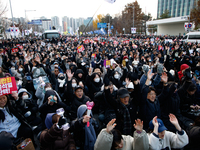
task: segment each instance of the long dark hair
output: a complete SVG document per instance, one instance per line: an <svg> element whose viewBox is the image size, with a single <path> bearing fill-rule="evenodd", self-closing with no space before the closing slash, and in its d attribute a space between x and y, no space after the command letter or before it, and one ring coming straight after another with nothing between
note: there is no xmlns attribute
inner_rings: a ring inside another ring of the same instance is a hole
<svg viewBox="0 0 200 150"><path fill-rule="evenodd" d="M5 95L7 98L7 102L5 106L6 109L8 113L12 116L14 115L10 112L11 108L11 105L9 97L6 95ZM3 111L1 109L0 112L0 121L4 122L5 118L5 115Z"/></svg>
<svg viewBox="0 0 200 150"><path fill-rule="evenodd" d="M117 144L117 143L121 143L121 141L123 138L121 132L118 130L114 129L110 132L113 134L113 140L111 150L115 150L115 147L119 146Z"/></svg>

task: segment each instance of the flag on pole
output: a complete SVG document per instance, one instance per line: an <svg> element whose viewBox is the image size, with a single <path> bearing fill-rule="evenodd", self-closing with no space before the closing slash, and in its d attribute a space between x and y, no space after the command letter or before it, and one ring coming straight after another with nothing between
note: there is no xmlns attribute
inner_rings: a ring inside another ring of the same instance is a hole
<svg viewBox="0 0 200 150"><path fill-rule="evenodd" d="M22 29L22 37L24 37L24 31Z"/></svg>
<svg viewBox="0 0 200 150"><path fill-rule="evenodd" d="M29 31L28 29L29 33L32 33L32 26Z"/></svg>
<svg viewBox="0 0 200 150"><path fill-rule="evenodd" d="M104 0L112 4L117 1L115 0Z"/></svg>

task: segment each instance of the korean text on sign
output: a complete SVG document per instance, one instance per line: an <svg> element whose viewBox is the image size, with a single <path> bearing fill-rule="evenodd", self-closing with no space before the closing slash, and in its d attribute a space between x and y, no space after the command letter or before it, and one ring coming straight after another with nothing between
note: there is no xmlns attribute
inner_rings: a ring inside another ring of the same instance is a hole
<svg viewBox="0 0 200 150"><path fill-rule="evenodd" d="M13 77L9 77L5 78L0 78L0 96L5 95L11 94L13 90L14 91L17 91L17 86L15 80L15 78Z"/></svg>

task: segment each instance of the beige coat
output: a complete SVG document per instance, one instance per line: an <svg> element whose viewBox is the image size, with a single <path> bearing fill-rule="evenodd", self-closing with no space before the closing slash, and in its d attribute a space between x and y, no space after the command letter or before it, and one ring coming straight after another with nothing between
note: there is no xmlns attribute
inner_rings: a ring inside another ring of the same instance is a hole
<svg viewBox="0 0 200 150"><path fill-rule="evenodd" d="M148 137L145 131L143 129L142 133L138 134L137 132L134 132L134 138L131 136L122 135L123 139L123 148L117 150L148 150L149 148L149 142ZM106 132L106 129L102 129L102 130L98 136L94 147L94 150L110 150L112 146L113 139L113 135Z"/></svg>

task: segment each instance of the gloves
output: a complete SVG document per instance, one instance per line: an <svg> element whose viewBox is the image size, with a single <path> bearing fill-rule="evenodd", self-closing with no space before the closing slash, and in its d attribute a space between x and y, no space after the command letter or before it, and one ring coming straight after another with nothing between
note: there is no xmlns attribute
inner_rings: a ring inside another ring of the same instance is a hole
<svg viewBox="0 0 200 150"><path fill-rule="evenodd" d="M30 110L29 112L28 110L24 115L26 118L30 116L31 114Z"/></svg>
<svg viewBox="0 0 200 150"><path fill-rule="evenodd" d="M60 117L59 122L58 120L58 124L59 128L62 128L63 125L67 123L67 119L64 117Z"/></svg>

